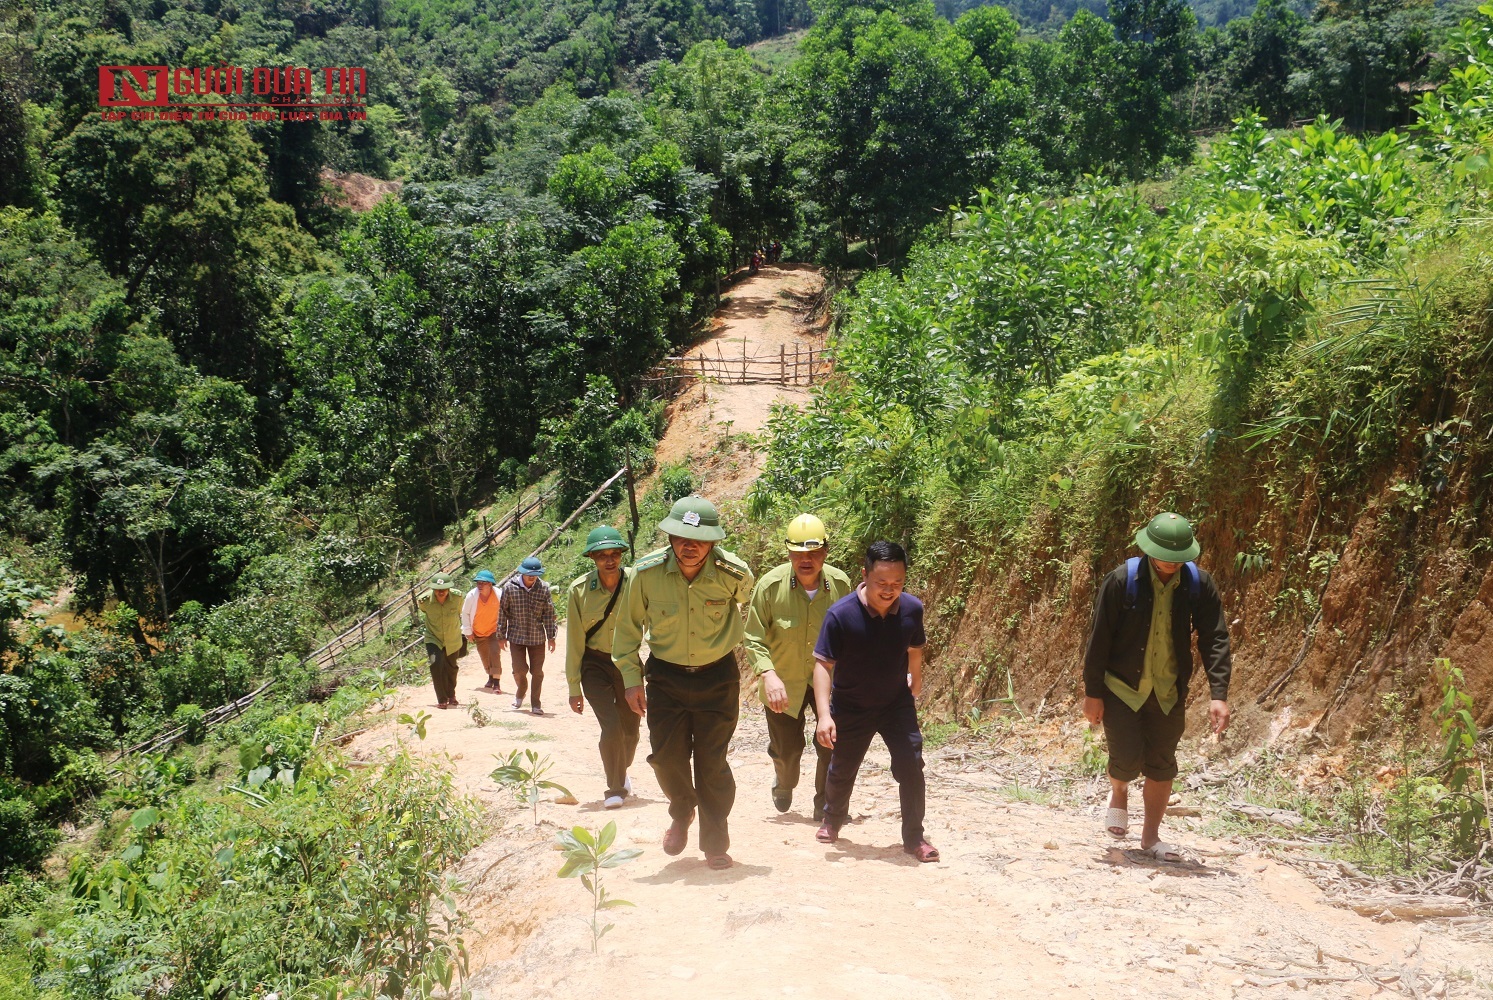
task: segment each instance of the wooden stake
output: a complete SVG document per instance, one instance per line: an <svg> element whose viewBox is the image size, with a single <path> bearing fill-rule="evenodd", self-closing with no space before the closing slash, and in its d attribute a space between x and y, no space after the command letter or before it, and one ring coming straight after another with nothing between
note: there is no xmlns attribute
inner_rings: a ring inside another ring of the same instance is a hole
<svg viewBox="0 0 1493 1000"><path fill-rule="evenodd" d="M633 553L635 559L636 555L634 546L637 533L639 529L639 517L635 492L635 481L630 460L630 449L625 449L626 469L626 482L631 520L631 531L629 537L629 548Z"/></svg>

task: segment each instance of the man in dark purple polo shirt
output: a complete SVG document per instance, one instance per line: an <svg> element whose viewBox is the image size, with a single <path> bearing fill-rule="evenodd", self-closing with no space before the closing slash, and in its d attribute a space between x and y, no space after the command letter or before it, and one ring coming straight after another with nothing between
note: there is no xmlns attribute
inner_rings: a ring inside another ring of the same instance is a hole
<svg viewBox="0 0 1493 1000"><path fill-rule="evenodd" d="M819 742L832 750L825 793L825 819L815 836L821 843L834 843L848 817L849 801L858 770L873 736L880 734L890 753L893 775L899 785L903 849L923 863L939 861L938 851L923 837L926 796L921 740L915 701L922 685L922 654L925 641L922 601L903 591L906 579L906 554L899 544L879 540L867 548L861 585L828 609L814 652L816 662L813 681Z"/></svg>

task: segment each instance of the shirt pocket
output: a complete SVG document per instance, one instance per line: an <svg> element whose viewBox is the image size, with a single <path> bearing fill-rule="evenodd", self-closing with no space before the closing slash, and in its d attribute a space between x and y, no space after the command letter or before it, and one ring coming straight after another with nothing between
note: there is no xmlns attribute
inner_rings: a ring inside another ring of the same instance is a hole
<svg viewBox="0 0 1493 1000"><path fill-rule="evenodd" d="M650 639L656 641L666 641L674 639L680 634L682 623L680 612L680 605L676 602L651 602L648 607L649 629Z"/></svg>
<svg viewBox="0 0 1493 1000"><path fill-rule="evenodd" d="M726 611L729 605L729 601L723 600L716 601L708 600L703 603L703 612L707 619L713 624L719 624L723 619Z"/></svg>
<svg viewBox="0 0 1493 1000"><path fill-rule="evenodd" d="M800 623L799 619L794 617L778 617L773 619L773 624L776 629L783 631L789 631L798 627Z"/></svg>

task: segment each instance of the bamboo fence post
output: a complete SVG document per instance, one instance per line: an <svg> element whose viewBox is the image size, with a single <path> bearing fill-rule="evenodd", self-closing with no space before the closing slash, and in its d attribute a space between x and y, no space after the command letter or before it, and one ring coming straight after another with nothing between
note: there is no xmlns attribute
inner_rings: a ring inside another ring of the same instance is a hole
<svg viewBox="0 0 1493 1000"><path fill-rule="evenodd" d="M784 345L780 345L780 363L779 378L780 384L787 384L786 367L786 350Z"/></svg>

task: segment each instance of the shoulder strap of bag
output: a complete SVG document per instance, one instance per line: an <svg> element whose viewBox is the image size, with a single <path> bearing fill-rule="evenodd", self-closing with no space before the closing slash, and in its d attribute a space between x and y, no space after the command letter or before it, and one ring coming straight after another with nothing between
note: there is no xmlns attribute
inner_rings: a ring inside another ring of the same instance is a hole
<svg viewBox="0 0 1493 1000"><path fill-rule="evenodd" d="M611 598L607 604L602 617L585 632L585 641L587 645L608 619L615 606L626 578L619 578L618 586L612 591Z"/></svg>

